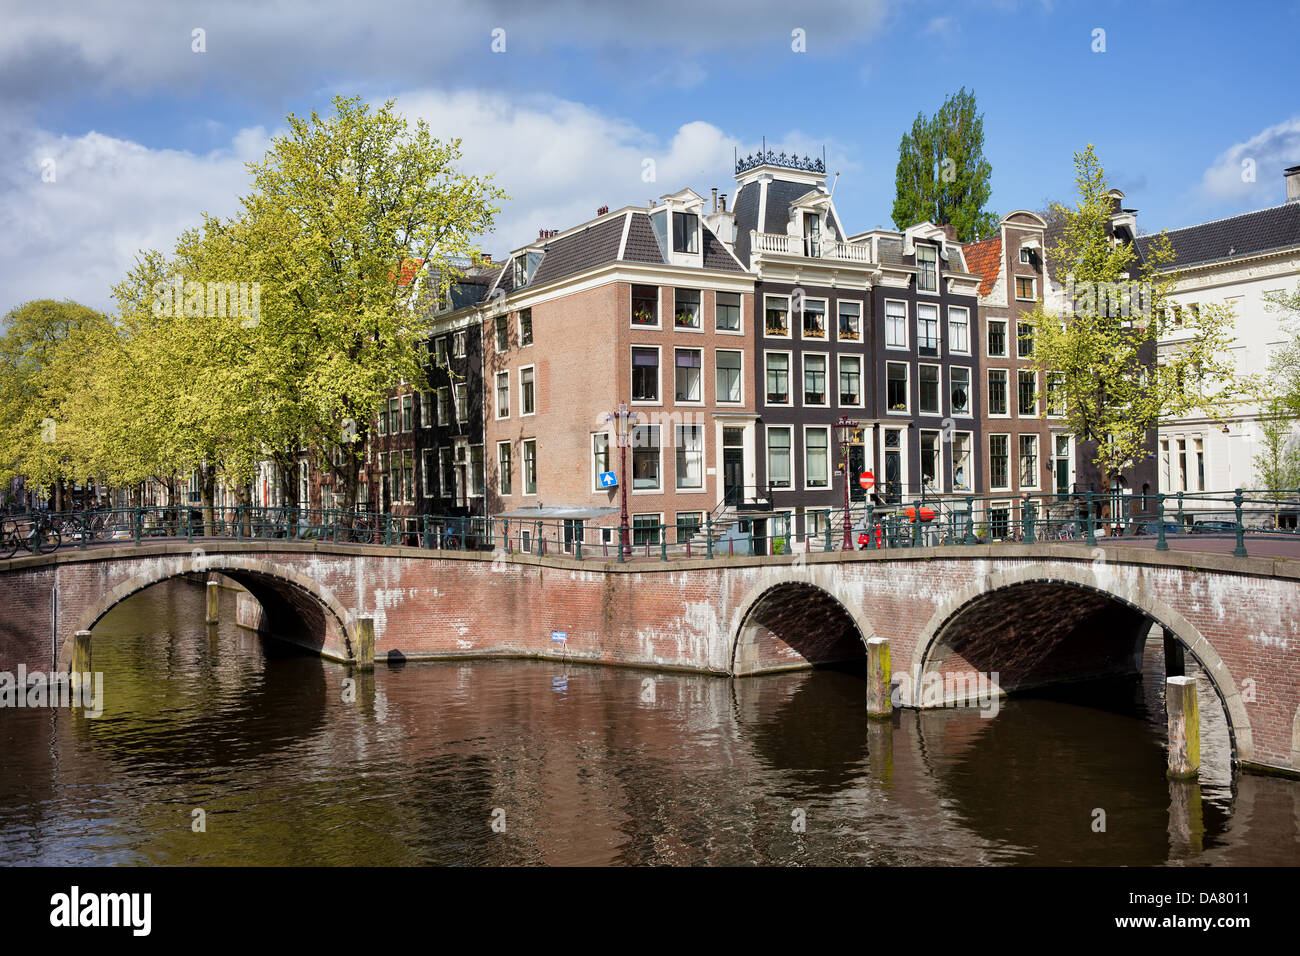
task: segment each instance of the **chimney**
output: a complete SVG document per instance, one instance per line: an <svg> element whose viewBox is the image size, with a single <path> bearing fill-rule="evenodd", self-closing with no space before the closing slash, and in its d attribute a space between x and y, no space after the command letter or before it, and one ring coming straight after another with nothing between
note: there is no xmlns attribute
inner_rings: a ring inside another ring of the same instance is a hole
<svg viewBox="0 0 1300 956"><path fill-rule="evenodd" d="M715 213L718 211L718 191L717 187L712 187L712 212Z"/></svg>
<svg viewBox="0 0 1300 956"><path fill-rule="evenodd" d="M955 226L950 223L945 223L939 227L947 238L949 240L956 243L957 239Z"/></svg>
<svg viewBox="0 0 1300 956"><path fill-rule="evenodd" d="M609 209L608 205L604 205L597 209L597 216L602 216L608 213Z"/></svg>
<svg viewBox="0 0 1300 956"><path fill-rule="evenodd" d="M1286 202L1300 202L1300 165L1295 165L1284 170L1284 176L1286 187Z"/></svg>
<svg viewBox="0 0 1300 956"><path fill-rule="evenodd" d="M727 197L724 192L720 197L720 212L726 212L726 201Z"/></svg>

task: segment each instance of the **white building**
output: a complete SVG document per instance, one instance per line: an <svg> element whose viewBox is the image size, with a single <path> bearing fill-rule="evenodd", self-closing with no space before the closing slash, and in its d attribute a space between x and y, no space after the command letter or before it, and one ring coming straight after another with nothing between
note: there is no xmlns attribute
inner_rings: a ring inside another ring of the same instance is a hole
<svg viewBox="0 0 1300 956"><path fill-rule="evenodd" d="M1295 290L1300 280L1300 165L1285 170L1286 201L1281 205L1168 232L1176 257L1171 269L1180 274L1169 300L1175 315L1193 313L1206 303L1227 303L1235 313L1233 359L1239 374L1266 374L1272 357L1287 339L1280 312L1266 308L1266 293ZM1228 511L1232 508L1220 501L1204 501L1185 493L1226 491L1239 487L1248 490L1264 486L1253 464L1262 442L1257 405L1238 406L1224 424L1198 413L1170 420L1159 427L1158 446L1159 490L1174 496L1182 491L1184 512ZM1183 337L1176 333L1160 341L1160 349L1174 348ZM1140 237L1139 245L1150 245L1155 236ZM1177 508L1177 501L1170 501L1166 508Z"/></svg>

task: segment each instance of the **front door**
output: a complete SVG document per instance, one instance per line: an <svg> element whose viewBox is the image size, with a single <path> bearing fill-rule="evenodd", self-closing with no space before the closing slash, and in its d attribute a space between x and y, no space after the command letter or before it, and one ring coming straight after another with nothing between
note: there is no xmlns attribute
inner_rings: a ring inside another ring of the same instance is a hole
<svg viewBox="0 0 1300 956"><path fill-rule="evenodd" d="M767 531L767 519L761 518L754 518L751 522L751 542L753 555L764 555L768 554Z"/></svg>
<svg viewBox="0 0 1300 956"><path fill-rule="evenodd" d="M725 503L730 506L738 506L743 499L744 465L744 453L743 448L729 448L724 448L723 477Z"/></svg>

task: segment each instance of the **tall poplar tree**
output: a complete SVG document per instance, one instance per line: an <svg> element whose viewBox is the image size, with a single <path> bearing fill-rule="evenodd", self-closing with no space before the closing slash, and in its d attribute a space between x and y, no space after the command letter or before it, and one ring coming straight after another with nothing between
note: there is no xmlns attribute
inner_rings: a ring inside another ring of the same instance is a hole
<svg viewBox="0 0 1300 956"><path fill-rule="evenodd" d="M991 193L991 166L983 152L983 115L977 112L975 94L963 88L957 93L949 96L937 113L928 118L919 112L910 130L901 140L896 175L896 197L892 215L896 228L902 229L927 220L938 225L953 224L959 241L972 241L991 234L997 226L998 216L984 208Z"/></svg>

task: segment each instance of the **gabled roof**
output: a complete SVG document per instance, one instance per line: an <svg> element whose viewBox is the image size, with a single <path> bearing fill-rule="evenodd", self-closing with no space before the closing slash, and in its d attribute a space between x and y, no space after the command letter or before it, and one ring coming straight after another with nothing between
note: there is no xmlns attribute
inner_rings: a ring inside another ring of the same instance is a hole
<svg viewBox="0 0 1300 956"><path fill-rule="evenodd" d="M979 296L984 297L991 292L1001 271L1002 265L1002 240L1000 235L995 237L965 244L964 250L967 266L970 273L980 276L981 280L978 291Z"/></svg>
<svg viewBox="0 0 1300 956"><path fill-rule="evenodd" d="M1236 216L1169 231L1168 235L1175 254L1173 266L1182 267L1251 255L1268 251L1300 246L1300 202L1289 202L1284 204ZM1137 238L1139 251L1145 258L1157 236L1147 235Z"/></svg>

